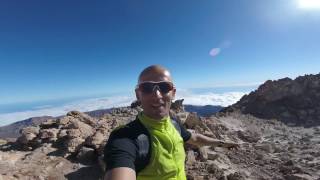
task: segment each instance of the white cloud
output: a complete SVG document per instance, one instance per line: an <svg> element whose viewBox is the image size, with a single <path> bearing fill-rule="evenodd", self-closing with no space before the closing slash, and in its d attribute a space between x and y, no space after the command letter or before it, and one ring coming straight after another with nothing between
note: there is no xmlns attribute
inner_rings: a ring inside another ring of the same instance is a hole
<svg viewBox="0 0 320 180"><path fill-rule="evenodd" d="M225 107L233 104L237 102L242 96L246 94L247 93L241 92L236 92L216 93L210 93L212 92L201 94L195 94L189 91L185 90L179 90L179 95L177 95L177 99L184 99L184 104L201 105L218 105L223 106Z"/></svg>
<svg viewBox="0 0 320 180"><path fill-rule="evenodd" d="M115 107L127 106L131 104L131 103L134 99L133 97L125 96L116 96L114 97L100 98L88 99L79 101L75 101L58 107L51 107L48 105L42 107L37 107L36 110L32 110L19 112L0 114L0 126L8 125L17 121L26 119L31 117L44 116L57 116L64 115L68 112L74 110L83 111L81 112L90 111L101 109L105 109Z"/></svg>
<svg viewBox="0 0 320 180"><path fill-rule="evenodd" d="M42 106L38 107L34 110L18 112L0 114L0 126L8 125L9 124L32 117L43 116L57 116L64 115L68 112L74 110L82 111L82 112L115 107L128 106L136 99L132 96L115 96L113 97L108 97L89 99L79 101L75 101L58 107L53 107L49 105ZM176 99L185 99L184 104L201 105L216 105L227 106L232 104L239 100L245 93L241 92L230 92L218 94L208 92L210 93L195 94L190 91L186 90L178 89L178 91Z"/></svg>

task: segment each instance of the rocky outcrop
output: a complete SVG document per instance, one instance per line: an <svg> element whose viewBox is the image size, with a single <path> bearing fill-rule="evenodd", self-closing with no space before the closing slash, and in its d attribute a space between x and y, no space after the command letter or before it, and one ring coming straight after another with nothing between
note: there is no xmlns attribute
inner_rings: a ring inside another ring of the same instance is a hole
<svg viewBox="0 0 320 180"><path fill-rule="evenodd" d="M20 135L20 130L28 126L37 126L47 121L54 120L61 117L41 116L43 117L35 117L24 120L5 126L0 127L0 138L6 139L8 141L15 141ZM179 103L181 107L177 106L180 108L184 108L186 111L191 112L197 112L198 115L208 117L214 114L222 109L222 107L220 106L209 106L211 105L202 106L186 105L182 106L182 104L183 100L179 100L174 102L175 105L171 106L173 107L177 104ZM86 114L93 118L99 119L107 114L109 114L116 109L112 108L110 109L103 109L86 112L84 113ZM137 111L141 111L140 102L138 101L133 101L130 107L137 110Z"/></svg>
<svg viewBox="0 0 320 180"><path fill-rule="evenodd" d="M12 139L19 137L20 135L19 131L23 128L27 126L36 126L50 119L53 119L53 117L49 116L43 116L39 117L35 117L29 118L25 120L19 121L12 124L0 127L0 136L1 138Z"/></svg>
<svg viewBox="0 0 320 180"><path fill-rule="evenodd" d="M219 147L205 146L200 148L190 145L186 145L186 166L187 178L196 180L203 179L226 179L230 180L255 179L277 179L281 180L294 179L316 180L320 175L320 128L290 127L283 123L275 120L263 120L250 115L246 115L236 112L229 113L225 116L200 117L195 113L185 112L182 107L177 107L170 112L192 132L199 133L224 141L232 141L240 144L240 148L236 150L230 150ZM94 118L84 113L75 111L69 112L66 116L46 121L39 125L25 128L21 130L21 135L15 143L0 142L0 179L103 179L105 165L103 161L103 149L111 131L118 126L133 120L140 110L139 106L135 108L123 107L114 109L100 118Z"/></svg>
<svg viewBox="0 0 320 180"><path fill-rule="evenodd" d="M302 125L308 127L320 125L320 74L315 75L309 75L301 76L293 80L289 78L286 78L274 81L268 80L255 91L241 98L241 100L235 104L223 110L223 112L238 111L247 114L251 114L257 117L267 119L272 119L272 118L280 120L285 123L291 125Z"/></svg>
<svg viewBox="0 0 320 180"><path fill-rule="evenodd" d="M0 175L0 179L93 179L100 179L103 175L103 165L99 161L103 154L103 150L110 133L115 127L133 120L138 111L134 109L124 107L111 110L99 119L91 117L88 114L76 111L71 111L65 116L55 119L50 119L36 126L32 126L26 127L20 130L20 134L15 143L8 143L5 141L1 141L0 148ZM9 160L14 158L14 162ZM25 169L22 171L17 169ZM86 168L83 167L85 164Z"/></svg>

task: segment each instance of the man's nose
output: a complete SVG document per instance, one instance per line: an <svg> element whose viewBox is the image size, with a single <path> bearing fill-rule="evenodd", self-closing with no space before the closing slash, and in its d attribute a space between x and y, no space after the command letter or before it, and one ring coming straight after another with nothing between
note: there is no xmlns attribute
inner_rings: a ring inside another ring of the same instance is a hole
<svg viewBox="0 0 320 180"><path fill-rule="evenodd" d="M155 85L157 86L154 86L153 91L153 93L151 93L157 97L160 97L161 99L162 96L159 86Z"/></svg>

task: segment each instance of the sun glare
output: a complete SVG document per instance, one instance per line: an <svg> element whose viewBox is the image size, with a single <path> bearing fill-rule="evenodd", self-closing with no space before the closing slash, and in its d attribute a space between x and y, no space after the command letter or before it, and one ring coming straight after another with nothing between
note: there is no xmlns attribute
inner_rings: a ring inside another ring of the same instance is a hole
<svg viewBox="0 0 320 180"><path fill-rule="evenodd" d="M307 9L320 9L320 0L298 0L298 4L300 8Z"/></svg>

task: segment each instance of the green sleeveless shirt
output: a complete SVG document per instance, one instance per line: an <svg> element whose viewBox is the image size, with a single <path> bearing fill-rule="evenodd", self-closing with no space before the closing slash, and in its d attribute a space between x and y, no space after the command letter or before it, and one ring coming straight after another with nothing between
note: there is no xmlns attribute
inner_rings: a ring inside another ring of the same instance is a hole
<svg viewBox="0 0 320 180"><path fill-rule="evenodd" d="M142 113L137 116L141 122L148 130L150 134L151 140L151 147L152 151L151 154L150 163L142 171L138 173L137 180L186 180L185 167L185 156L184 143L182 138L175 128L170 119L170 117L166 117L160 120L160 121L152 119L148 117Z"/></svg>

